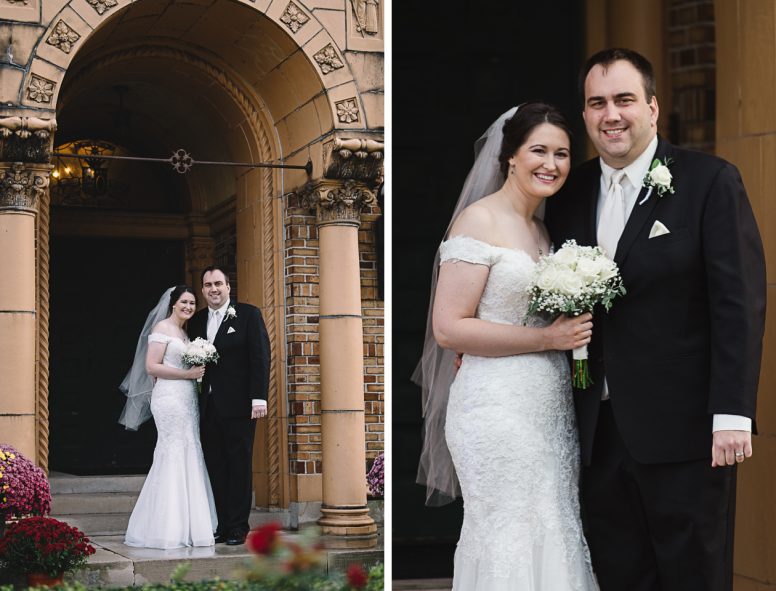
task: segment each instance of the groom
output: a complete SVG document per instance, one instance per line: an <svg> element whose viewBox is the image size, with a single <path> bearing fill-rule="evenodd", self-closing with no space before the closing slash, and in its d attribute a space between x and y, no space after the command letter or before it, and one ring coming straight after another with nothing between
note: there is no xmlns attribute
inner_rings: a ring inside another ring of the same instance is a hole
<svg viewBox="0 0 776 591"><path fill-rule="evenodd" d="M202 337L213 343L219 354L219 362L207 366L203 380L200 406L201 438L205 460L212 486L218 520L215 542L230 545L243 544L250 527L248 521L251 508L252 484L252 454L256 419L266 417L270 362L270 345L268 335L259 309L251 305L230 301L230 285L227 275L219 267L208 267L202 274L202 292L209 306L194 315L189 322L190 338Z"/></svg>
<svg viewBox="0 0 776 591"><path fill-rule="evenodd" d="M733 165L716 157L675 147L657 135L658 107L652 66L643 56L626 49L610 49L592 56L583 68L584 119L588 135L601 156L578 167L559 194L547 201L547 224L556 246L572 238L585 245L601 245L619 265L628 294L616 301L609 313L596 313L590 351L590 367L594 385L575 394L583 466L581 492L587 535L602 591L732 590L732 569L736 466L752 454L751 438L764 330L765 272L761 240L740 175Z"/></svg>

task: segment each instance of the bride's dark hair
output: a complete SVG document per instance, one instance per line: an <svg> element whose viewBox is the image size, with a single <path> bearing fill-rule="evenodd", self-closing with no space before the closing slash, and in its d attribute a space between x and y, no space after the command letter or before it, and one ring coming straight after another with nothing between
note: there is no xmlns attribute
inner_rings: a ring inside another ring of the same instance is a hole
<svg viewBox="0 0 776 591"><path fill-rule="evenodd" d="M174 305L178 300L184 293L191 293L194 298L196 304L196 295L192 289L186 285L182 284L176 286L173 290L170 295L170 300L168 308L168 313L171 313Z"/></svg>
<svg viewBox="0 0 776 591"><path fill-rule="evenodd" d="M548 123L557 127L564 131L571 140L572 134L568 122L561 112L555 106L539 101L523 103L514 115L504 123L503 136L499 157L500 169L506 179L509 167L509 160L525 142L532 131L538 126L544 123Z"/></svg>

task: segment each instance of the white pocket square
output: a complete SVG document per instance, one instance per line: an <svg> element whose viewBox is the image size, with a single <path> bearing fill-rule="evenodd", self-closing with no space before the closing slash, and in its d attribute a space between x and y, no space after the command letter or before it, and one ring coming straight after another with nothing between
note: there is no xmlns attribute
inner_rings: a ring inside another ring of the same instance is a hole
<svg viewBox="0 0 776 591"><path fill-rule="evenodd" d="M649 235L649 239L650 239L670 233L667 227L659 221L656 220L653 225L650 231Z"/></svg>
<svg viewBox="0 0 776 591"><path fill-rule="evenodd" d="M229 327L227 331L227 334L235 333L236 331L233 327Z"/></svg>

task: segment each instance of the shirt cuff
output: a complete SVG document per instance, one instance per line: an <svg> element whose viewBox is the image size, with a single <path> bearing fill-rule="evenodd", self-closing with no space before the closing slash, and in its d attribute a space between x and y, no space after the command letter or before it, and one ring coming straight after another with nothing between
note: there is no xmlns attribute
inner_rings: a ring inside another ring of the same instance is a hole
<svg viewBox="0 0 776 591"><path fill-rule="evenodd" d="M252 403L251 401L252 406L262 406L266 409L267 404L266 400L258 399L252 399Z"/></svg>
<svg viewBox="0 0 776 591"><path fill-rule="evenodd" d="M752 432L752 420L747 417L737 415L725 414L715 414L713 417L713 432L724 430L735 430Z"/></svg>

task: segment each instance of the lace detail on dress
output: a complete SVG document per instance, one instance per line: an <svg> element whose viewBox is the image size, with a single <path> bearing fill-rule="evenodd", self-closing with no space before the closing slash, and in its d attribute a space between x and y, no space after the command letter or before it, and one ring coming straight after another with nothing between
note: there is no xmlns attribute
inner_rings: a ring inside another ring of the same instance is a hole
<svg viewBox="0 0 776 591"><path fill-rule="evenodd" d="M152 466L129 521L125 543L132 546L159 548L174 548L184 546L213 546L213 535L217 522L213 497L199 437L199 412L195 380L158 378L152 391L151 409L158 433ZM179 338L153 332L149 337L149 342L167 343L162 364L183 370L182 356L189 344Z"/></svg>
<svg viewBox="0 0 776 591"><path fill-rule="evenodd" d="M455 557L454 589L462 591L525 590L596 590L588 549L582 533L578 496L579 452L568 361L564 353L555 351L493 358L466 355L450 391L445 433L461 485L464 501L464 521ZM540 317L527 315L528 301L527 288L536 262L524 251L493 246L473 239L456 237L443 244L441 257L489 265L489 274L476 316L497 323L542 326L547 322Z"/></svg>

